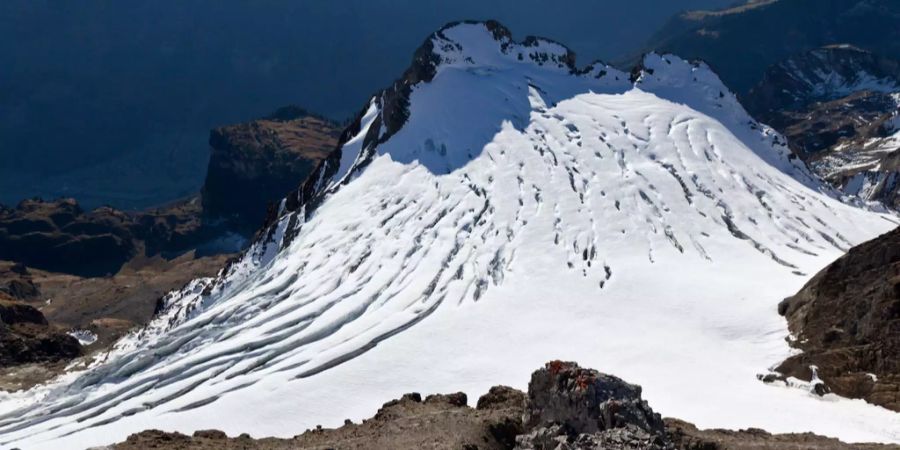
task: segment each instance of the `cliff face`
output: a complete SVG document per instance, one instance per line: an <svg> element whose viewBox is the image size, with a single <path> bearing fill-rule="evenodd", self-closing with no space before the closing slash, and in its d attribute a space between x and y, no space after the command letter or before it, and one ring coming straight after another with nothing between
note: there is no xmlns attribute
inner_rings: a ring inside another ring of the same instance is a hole
<svg viewBox="0 0 900 450"><path fill-rule="evenodd" d="M302 184L321 160L327 157L335 147L341 130L337 124L295 108L282 108L273 115L263 119L214 129L210 135L211 154L206 180L202 190L204 216L211 219L224 219L246 234L252 233L262 224L266 214L266 206L281 199L290 191Z"/></svg>
<svg viewBox="0 0 900 450"><path fill-rule="evenodd" d="M782 303L779 311L788 319L789 327L796 338L793 343L804 352L785 361L777 370L786 375L808 380L813 379L812 366L817 367L817 375L824 384L819 391L830 390L843 396L860 398L896 411L900 411L900 229L896 229L875 239L854 248L815 276L802 290Z"/></svg>

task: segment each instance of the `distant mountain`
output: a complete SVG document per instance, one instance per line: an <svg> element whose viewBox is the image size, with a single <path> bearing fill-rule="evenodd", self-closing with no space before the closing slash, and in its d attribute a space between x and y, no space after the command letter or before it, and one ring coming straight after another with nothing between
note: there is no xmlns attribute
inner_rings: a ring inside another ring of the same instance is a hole
<svg viewBox="0 0 900 450"><path fill-rule="evenodd" d="M751 112L758 114L770 125L782 125L783 116L789 111L805 108L813 104L833 101L861 91L869 91L877 93L889 93L900 91L900 62L847 44L827 46L791 56L768 68L761 79L751 90L744 103Z"/></svg>
<svg viewBox="0 0 900 450"><path fill-rule="evenodd" d="M647 42L646 49L674 53L687 58L701 58L717 71L728 86L740 95L744 94L761 79L766 69L792 55L832 44L850 44L887 57L900 58L900 2L893 0L756 0L740 6L718 11L693 11L680 14L674 17Z"/></svg>
<svg viewBox="0 0 900 450"><path fill-rule="evenodd" d="M893 217L844 204L789 151L780 134L753 119L709 66L670 55L648 54L632 74L601 63L578 66L572 51L561 44L532 36L518 40L499 22L455 22L431 34L414 54L412 63L393 84L371 96L329 154L300 188L286 196L250 248L213 279L198 279L164 297L153 322L119 341L113 350L84 371L0 402L0 445L38 449L103 445L148 428L187 431L215 427L232 434L292 436L302 429L365 418L402 389L480 393L495 383L526 379L534 366L558 354L633 379L661 411L708 427L761 427L780 432L811 431L855 441L895 442L896 414L879 407L834 397L827 403L804 392L759 383L755 375L791 355L786 323L777 313L777 303L800 287L807 277L851 247L894 227Z"/></svg>
<svg viewBox="0 0 900 450"><path fill-rule="evenodd" d="M868 200L879 201L892 208L900 208L900 62L848 45L835 45L795 55L770 67L760 82L749 91L746 104L755 117L779 130L787 137L789 145L813 170L846 194Z"/></svg>

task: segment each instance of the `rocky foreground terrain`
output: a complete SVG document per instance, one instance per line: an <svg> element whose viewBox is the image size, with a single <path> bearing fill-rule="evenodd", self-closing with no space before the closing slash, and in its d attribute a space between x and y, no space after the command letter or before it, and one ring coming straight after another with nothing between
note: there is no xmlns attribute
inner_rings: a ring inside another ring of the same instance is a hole
<svg viewBox="0 0 900 450"><path fill-rule="evenodd" d="M469 407L466 394L430 395L423 399L419 393L410 393L384 404L373 417L357 424L347 421L342 427L334 429L316 428L289 439L270 438L254 439L247 435L229 437L217 430L196 431L192 436L151 430L129 436L126 441L105 448L118 450L159 449L252 449L256 450L293 449L457 449L473 450L528 449L686 450L755 449L835 449L895 449L900 447L874 444L847 444L836 440L810 434L771 434L757 428L738 431L718 430L700 430L691 424L675 419L662 419L641 396L641 388L613 376L580 367L572 362L552 361L532 374L527 393L503 386L495 386L477 400L475 408Z"/></svg>
<svg viewBox="0 0 900 450"><path fill-rule="evenodd" d="M900 411L900 227L873 240L856 247L823 270L807 283L800 292L781 303L780 311L788 320L790 330L795 337L792 344L804 351L786 361L776 370L783 374L805 380L813 380L813 366L821 383L815 388L822 393L830 391L846 397L860 398L896 411Z"/></svg>

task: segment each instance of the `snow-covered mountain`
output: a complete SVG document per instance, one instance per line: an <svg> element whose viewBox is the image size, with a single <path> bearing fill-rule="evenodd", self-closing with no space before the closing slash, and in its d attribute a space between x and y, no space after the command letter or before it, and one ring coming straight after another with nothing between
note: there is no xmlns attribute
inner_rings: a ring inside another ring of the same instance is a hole
<svg viewBox="0 0 900 450"><path fill-rule="evenodd" d="M632 75L598 63L578 70L572 53L560 44L532 37L517 43L503 26L490 22L451 24L429 37L400 81L372 98L342 138L341 149L318 168L315 178L285 200L253 247L217 278L197 280L163 300L159 316L147 328L122 340L107 357L50 385L3 397L0 403L0 447L55 448L109 443L146 428L189 430L215 427L231 433L290 436L317 424L329 425L369 416L384 400L403 392L482 391L499 382L525 381L532 368L553 357L575 360L637 382L658 411L709 427L760 427L772 431L813 431L850 440L900 441L900 415L856 400L815 396L801 389L763 384L755 378L790 355L785 322L775 305L847 248L896 226L895 218L842 204L790 153L780 135L753 121L708 66L669 56L650 54Z"/></svg>

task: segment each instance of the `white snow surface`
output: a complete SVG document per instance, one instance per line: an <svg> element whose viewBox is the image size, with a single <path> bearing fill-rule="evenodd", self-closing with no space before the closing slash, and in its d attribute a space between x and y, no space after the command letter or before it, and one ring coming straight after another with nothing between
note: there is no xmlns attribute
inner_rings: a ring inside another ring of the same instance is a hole
<svg viewBox="0 0 900 450"><path fill-rule="evenodd" d="M810 431L851 441L900 442L900 415L859 400L815 396L802 389L762 383L755 378L790 355L786 325L775 306L848 248L895 227L895 218L842 204L828 196L803 167L790 160L778 134L753 122L710 70L670 56L648 55L645 74L633 84L623 72L599 65L579 75L549 59L544 65L517 55L540 52L558 55L565 49L547 41L532 47L497 40L480 24L459 24L434 37L443 59L433 80L413 87L408 123L376 148L376 158L362 170L341 169L346 184L332 183L327 197L304 223L281 219L269 243L258 243L217 281L203 278L167 298L168 309L146 329L128 337L90 368L26 392L0 396L0 446L30 449L75 448L122 441L128 434L150 428L188 432L206 427L261 436L293 436L314 425L333 426L371 416L382 403L410 391L426 393L465 391L473 400L498 383L525 389L531 372L550 359L573 360L640 385L655 411L693 422L701 427L762 428L774 432ZM364 134L380 111L374 98L365 116ZM362 136L348 144L362 152Z"/></svg>
<svg viewBox="0 0 900 450"><path fill-rule="evenodd" d="M67 334L77 339L80 345L85 346L91 345L96 342L98 338L96 334L89 330L80 329L76 329L69 332Z"/></svg>

